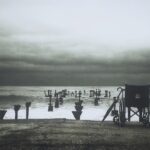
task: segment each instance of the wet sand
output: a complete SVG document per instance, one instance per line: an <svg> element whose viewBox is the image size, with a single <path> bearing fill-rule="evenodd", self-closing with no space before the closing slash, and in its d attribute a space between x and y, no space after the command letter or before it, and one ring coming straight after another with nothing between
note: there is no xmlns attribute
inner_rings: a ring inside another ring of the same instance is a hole
<svg viewBox="0 0 150 150"><path fill-rule="evenodd" d="M43 119L27 120L20 120L16 121L12 120L6 120L0 121L0 150L64 150L62 149L69 150L110 150L130 150L128 149L135 150L150 150L150 128L145 128L140 124L135 122L128 124L124 127L119 127L113 124L113 122L105 122L102 124L98 121L81 121L61 119L53 119L49 120Z"/></svg>

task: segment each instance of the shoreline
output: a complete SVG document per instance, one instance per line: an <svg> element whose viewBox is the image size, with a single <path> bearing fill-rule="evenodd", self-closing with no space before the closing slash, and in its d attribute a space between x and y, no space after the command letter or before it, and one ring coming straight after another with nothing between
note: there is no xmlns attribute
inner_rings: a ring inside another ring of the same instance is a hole
<svg viewBox="0 0 150 150"><path fill-rule="evenodd" d="M134 122L128 124L124 127L119 127L116 125L114 125L112 121L107 121L103 123L99 121L82 120L76 121L77 120L61 119L31 119L27 120L23 119L15 121L16 120L4 120L0 121L0 146L1 150L24 150L28 149L37 150L43 149L44 150L54 150L58 149L75 150L86 149L84 150L92 149L90 150L96 149L100 149L104 150L115 149L119 150L120 149L137 149L135 150L142 149L150 149L150 132L149 128L143 127L140 123Z"/></svg>

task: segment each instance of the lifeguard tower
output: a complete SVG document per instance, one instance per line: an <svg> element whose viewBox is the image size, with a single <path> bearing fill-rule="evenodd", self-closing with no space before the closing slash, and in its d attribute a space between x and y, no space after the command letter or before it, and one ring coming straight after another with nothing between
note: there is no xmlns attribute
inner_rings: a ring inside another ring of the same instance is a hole
<svg viewBox="0 0 150 150"><path fill-rule="evenodd" d="M150 124L150 85L130 85L126 84L124 89L120 87L117 90L119 91L119 95L116 97L114 97L114 101L106 113L102 121L102 122L106 119L110 112L113 117L113 122L121 126L124 126L126 121L130 122L132 117L136 115L139 119L139 122L142 122L145 126L149 126Z"/></svg>

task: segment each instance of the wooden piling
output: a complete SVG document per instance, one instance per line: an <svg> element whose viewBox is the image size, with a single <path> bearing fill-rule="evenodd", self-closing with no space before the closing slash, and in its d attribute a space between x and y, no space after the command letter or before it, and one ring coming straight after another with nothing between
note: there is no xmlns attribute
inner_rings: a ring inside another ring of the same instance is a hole
<svg viewBox="0 0 150 150"><path fill-rule="evenodd" d="M18 120L18 112L21 106L22 105L14 105L15 116L15 120Z"/></svg>
<svg viewBox="0 0 150 150"><path fill-rule="evenodd" d="M4 117L7 111L8 110L0 110L0 120L3 120Z"/></svg>
<svg viewBox="0 0 150 150"><path fill-rule="evenodd" d="M26 102L25 106L26 104L26 120L28 120L29 116L29 107L31 106L31 102Z"/></svg>

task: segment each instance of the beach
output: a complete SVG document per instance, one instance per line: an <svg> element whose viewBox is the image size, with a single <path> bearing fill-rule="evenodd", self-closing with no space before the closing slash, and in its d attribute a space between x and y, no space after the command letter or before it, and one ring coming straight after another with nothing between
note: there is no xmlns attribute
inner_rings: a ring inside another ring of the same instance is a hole
<svg viewBox="0 0 150 150"><path fill-rule="evenodd" d="M142 150L140 149L146 150L150 149L150 132L149 128L146 128L137 122L133 122L129 124L127 123L125 127L119 127L111 122L112 121L107 121L103 123L99 121L93 121L83 120L85 121L79 120L80 121L60 118L62 119L56 118L58 119L41 119L19 120L18 121L12 120L4 120L0 122L0 149L3 150L27 150L25 149L32 150L64 150L62 149L69 150L110 150L114 149L117 150L130 150L128 149L137 150Z"/></svg>
<svg viewBox="0 0 150 150"><path fill-rule="evenodd" d="M53 111L48 111L49 98L44 96L44 90L52 90L54 95L55 88L58 92L59 91L67 88L65 87L0 87L0 96L1 108L7 110L6 114L0 122L0 150L68 150L121 150L150 150L150 130L139 123L137 118L133 116L132 122L126 123L125 127L120 127L114 124L112 120L112 116L110 114L103 123L101 121L105 114L107 110L113 102L113 96L118 96L117 87L67 87L69 93L70 92L81 91L86 94L82 94L81 99L83 102L82 104L83 108L80 120L75 120L75 119L71 111L75 111L75 104L79 101L79 97L71 96L68 94L65 98L64 96L63 104L59 105L59 108L54 107ZM94 102L95 97L90 97L90 89L101 89L101 96L97 106ZM27 102L31 102L31 107L29 107L30 112L29 115L29 120L25 119L26 112L25 103ZM15 120L15 115L14 106L16 104L21 106L18 111L18 120ZM105 91L106 89L111 92L111 97L105 97ZM52 100L52 105L55 106L55 96Z"/></svg>

